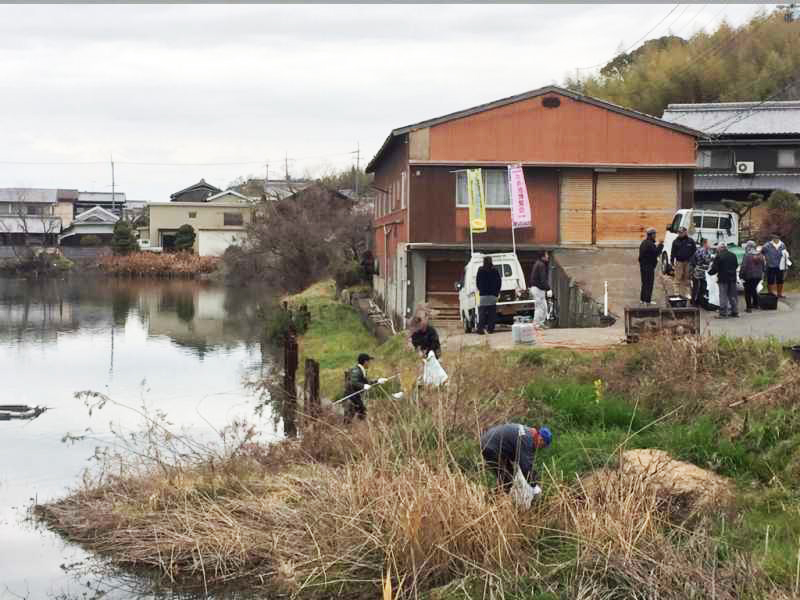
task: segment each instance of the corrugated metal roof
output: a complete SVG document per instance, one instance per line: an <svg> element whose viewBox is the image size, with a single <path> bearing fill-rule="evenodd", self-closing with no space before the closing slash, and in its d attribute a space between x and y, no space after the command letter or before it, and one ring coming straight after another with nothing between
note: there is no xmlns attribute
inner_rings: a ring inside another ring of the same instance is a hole
<svg viewBox="0 0 800 600"><path fill-rule="evenodd" d="M743 190L756 191L780 189L800 194L800 175L791 175L783 173L761 173L748 177L732 174L695 174L694 179L695 191L712 191Z"/></svg>
<svg viewBox="0 0 800 600"><path fill-rule="evenodd" d="M732 136L733 135L771 135L800 133L800 101L772 101L770 102L743 102L688 104L669 104L662 117L663 120L700 130L708 134Z"/></svg>
<svg viewBox="0 0 800 600"><path fill-rule="evenodd" d="M58 199L58 189L22 188L0 188L0 202L7 203L50 203L55 204Z"/></svg>

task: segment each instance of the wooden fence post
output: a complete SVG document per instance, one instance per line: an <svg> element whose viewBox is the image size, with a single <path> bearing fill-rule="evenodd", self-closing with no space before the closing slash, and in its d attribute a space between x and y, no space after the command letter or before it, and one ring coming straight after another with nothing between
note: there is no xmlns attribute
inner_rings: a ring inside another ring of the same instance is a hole
<svg viewBox="0 0 800 600"><path fill-rule="evenodd" d="M319 372L319 362L309 358L305 362L305 376L304 389L306 404L305 408L311 416L315 418L319 416L321 410Z"/></svg>
<svg viewBox="0 0 800 600"><path fill-rule="evenodd" d="M296 372L298 365L298 348L296 336L291 332L287 334L284 347L284 390L283 411L284 433L286 437L292 438L297 436L296 417L297 395L296 388Z"/></svg>

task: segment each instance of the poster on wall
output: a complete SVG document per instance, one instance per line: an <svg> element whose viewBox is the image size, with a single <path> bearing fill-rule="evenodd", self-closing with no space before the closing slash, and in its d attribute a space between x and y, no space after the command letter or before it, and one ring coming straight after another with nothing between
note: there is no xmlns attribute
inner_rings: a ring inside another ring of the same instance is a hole
<svg viewBox="0 0 800 600"><path fill-rule="evenodd" d="M482 174L480 169L467 169L467 190L469 206L469 221L471 233L482 233L487 231L484 191L482 179Z"/></svg>
<svg viewBox="0 0 800 600"><path fill-rule="evenodd" d="M531 209L524 177L523 168L519 165L508 165L508 179L511 207L512 227L515 229L532 227Z"/></svg>

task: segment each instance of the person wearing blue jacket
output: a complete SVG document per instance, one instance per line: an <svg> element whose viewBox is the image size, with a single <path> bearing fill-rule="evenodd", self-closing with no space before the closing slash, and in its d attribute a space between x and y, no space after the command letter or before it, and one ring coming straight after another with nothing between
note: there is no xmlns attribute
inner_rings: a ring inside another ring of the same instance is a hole
<svg viewBox="0 0 800 600"><path fill-rule="evenodd" d="M530 484L534 485L538 484L538 475L534 467L534 459L536 450L548 447L552 441L552 433L546 425L538 428L527 427L517 423L507 423L492 427L481 434L480 443L482 455L488 469L495 475L498 487L508 493L512 487L515 471L515 466L519 465L522 474Z"/></svg>
<svg viewBox="0 0 800 600"><path fill-rule="evenodd" d="M766 274L769 293L783 299L784 272L781 268L786 250L786 246L780 239L779 235L776 233L772 235L772 241L763 245L762 252L766 260Z"/></svg>

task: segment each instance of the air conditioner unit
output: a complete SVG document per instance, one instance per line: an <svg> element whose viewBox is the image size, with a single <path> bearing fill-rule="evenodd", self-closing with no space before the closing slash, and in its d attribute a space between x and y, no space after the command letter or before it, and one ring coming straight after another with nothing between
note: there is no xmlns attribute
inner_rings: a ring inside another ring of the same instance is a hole
<svg viewBox="0 0 800 600"><path fill-rule="evenodd" d="M754 173L754 161L737 161L736 166L736 170L739 175L748 175Z"/></svg>

